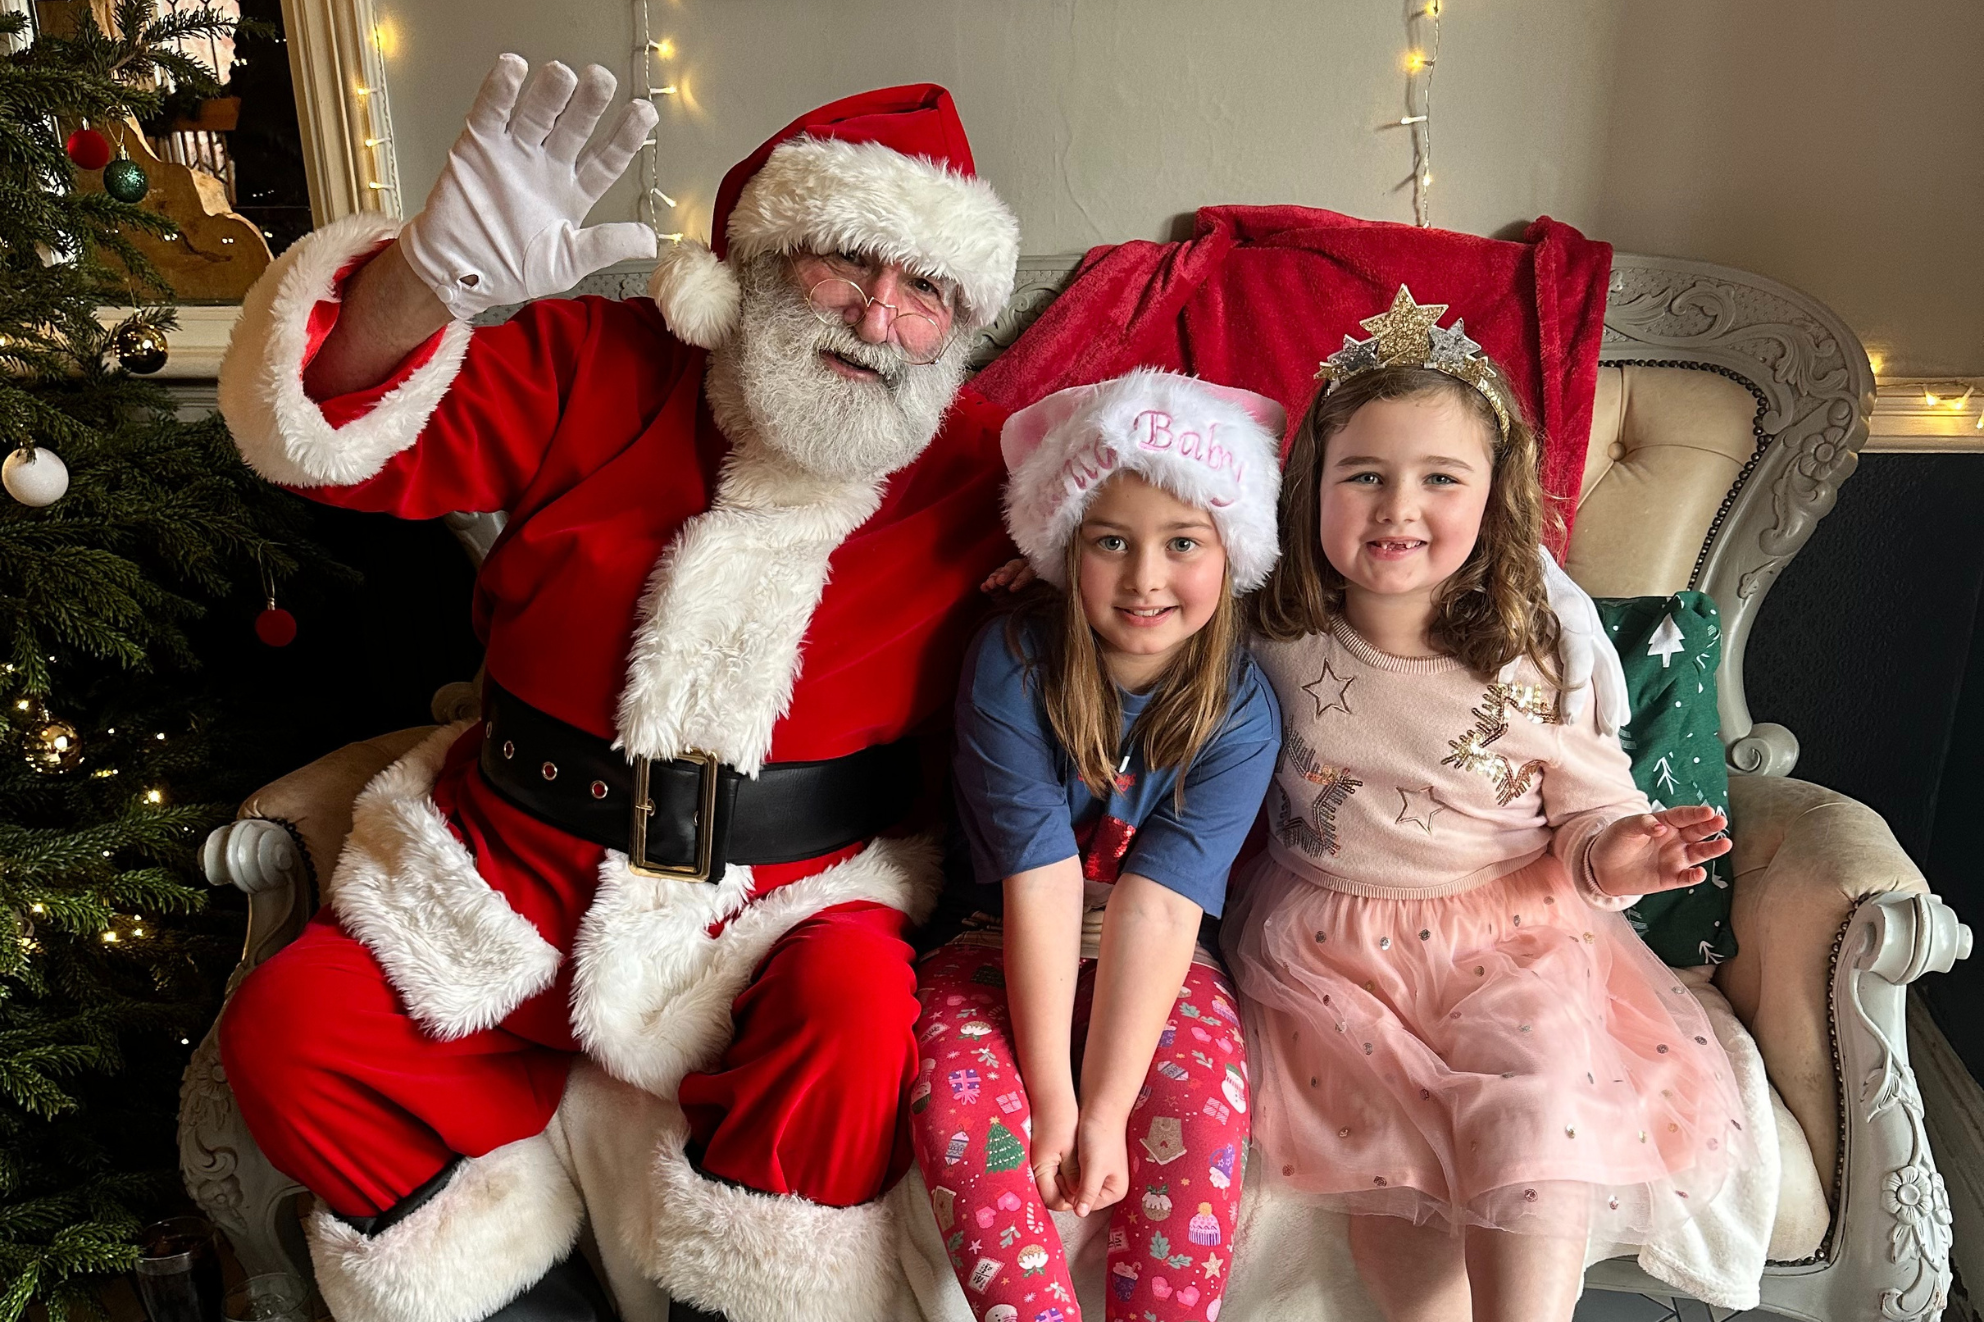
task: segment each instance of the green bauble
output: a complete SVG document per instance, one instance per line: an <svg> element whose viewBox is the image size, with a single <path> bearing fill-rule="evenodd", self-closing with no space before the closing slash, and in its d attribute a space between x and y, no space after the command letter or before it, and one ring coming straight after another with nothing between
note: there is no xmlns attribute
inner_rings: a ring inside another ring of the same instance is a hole
<svg viewBox="0 0 1984 1322"><path fill-rule="evenodd" d="M104 189L113 198L121 202L134 204L140 202L147 194L149 185L147 177L142 167L135 161L128 159L117 159L104 166L102 177Z"/></svg>

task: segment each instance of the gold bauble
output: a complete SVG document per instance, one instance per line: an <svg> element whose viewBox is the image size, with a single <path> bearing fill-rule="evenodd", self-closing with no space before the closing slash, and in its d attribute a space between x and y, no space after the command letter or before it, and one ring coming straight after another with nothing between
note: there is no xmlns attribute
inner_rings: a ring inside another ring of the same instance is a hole
<svg viewBox="0 0 1984 1322"><path fill-rule="evenodd" d="M112 347L120 365L126 370L135 374L150 374L159 371L167 362L168 346L165 334L155 327L139 322L119 327L112 337Z"/></svg>
<svg viewBox="0 0 1984 1322"><path fill-rule="evenodd" d="M42 774L53 774L73 769L82 760L83 752L78 732L69 722L53 717L44 717L28 727L25 740L29 764Z"/></svg>

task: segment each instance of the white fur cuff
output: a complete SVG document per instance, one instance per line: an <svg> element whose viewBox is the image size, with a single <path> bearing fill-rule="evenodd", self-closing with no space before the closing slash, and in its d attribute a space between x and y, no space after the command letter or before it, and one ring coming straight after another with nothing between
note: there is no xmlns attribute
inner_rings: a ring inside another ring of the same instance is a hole
<svg viewBox="0 0 1984 1322"><path fill-rule="evenodd" d="M578 1191L546 1138L538 1134L460 1164L449 1183L424 1206L375 1237L362 1234L320 1205L307 1220L306 1233L318 1283L331 1314L340 1322L478 1322L517 1297L573 1249L584 1213Z"/></svg>
<svg viewBox="0 0 1984 1322"><path fill-rule="evenodd" d="M450 322L433 357L380 399L370 412L334 429L304 391L302 380L310 314L317 303L337 298L335 279L342 267L397 234L397 220L362 212L312 232L280 256L248 292L219 370L219 408L246 463L267 480L297 487L352 485L376 474L392 456L412 445L454 380L471 340L467 323Z"/></svg>
<svg viewBox="0 0 1984 1322"><path fill-rule="evenodd" d="M678 1107L664 1103L651 1170L652 1211L644 1245L637 1247L648 1273L670 1296L722 1314L732 1322L895 1322L906 1315L907 1287L900 1267L897 1216L889 1199L839 1209L794 1196L770 1195L706 1180L682 1156L688 1128Z"/></svg>
<svg viewBox="0 0 1984 1322"><path fill-rule="evenodd" d="M552 984L563 956L480 875L473 857L450 830L430 794L449 747L471 722L445 726L372 780L354 803L352 828L333 876L331 903L347 930L374 955L415 1019L432 1035L446 1042L498 1023L524 1001Z"/></svg>

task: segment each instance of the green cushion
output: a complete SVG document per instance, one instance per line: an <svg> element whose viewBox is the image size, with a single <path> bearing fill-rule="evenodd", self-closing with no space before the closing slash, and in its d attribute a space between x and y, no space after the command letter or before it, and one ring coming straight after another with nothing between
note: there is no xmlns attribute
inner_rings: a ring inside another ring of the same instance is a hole
<svg viewBox="0 0 1984 1322"><path fill-rule="evenodd" d="M1706 803L1728 814L1728 774L1718 728L1716 676L1722 649L1716 606L1706 594L1686 590L1669 597L1597 599L1596 605L1624 665L1632 721L1620 735L1637 784L1657 808ZM1707 880L1695 887L1648 896L1624 913L1652 950L1670 966L1717 963L1736 952L1729 921L1731 905L1729 855L1709 862Z"/></svg>

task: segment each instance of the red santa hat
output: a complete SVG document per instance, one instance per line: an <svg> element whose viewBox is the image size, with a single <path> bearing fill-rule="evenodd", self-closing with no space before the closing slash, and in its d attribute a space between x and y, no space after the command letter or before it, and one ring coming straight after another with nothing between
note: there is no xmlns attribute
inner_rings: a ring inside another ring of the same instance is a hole
<svg viewBox="0 0 1984 1322"><path fill-rule="evenodd" d="M1018 254L1018 221L988 185L976 176L970 148L951 97L942 86L920 84L872 91L828 104L796 119L727 173L716 196L710 247L687 239L665 249L648 288L672 331L683 341L709 349L724 341L736 324L740 293L730 260L745 261L767 253L854 249L957 284L959 294L958 325L973 331L993 321L1011 293Z"/></svg>
<svg viewBox="0 0 1984 1322"><path fill-rule="evenodd" d="M1065 590L1065 549L1097 492L1116 472L1132 472L1210 514L1226 552L1235 594L1260 587L1278 558L1277 514L1280 440L1287 420L1279 403L1253 392L1154 369L1137 369L1116 379L1061 390L1011 415L1001 431L1002 451L1010 475L1006 495L1006 523L1015 543L1040 578Z"/></svg>

